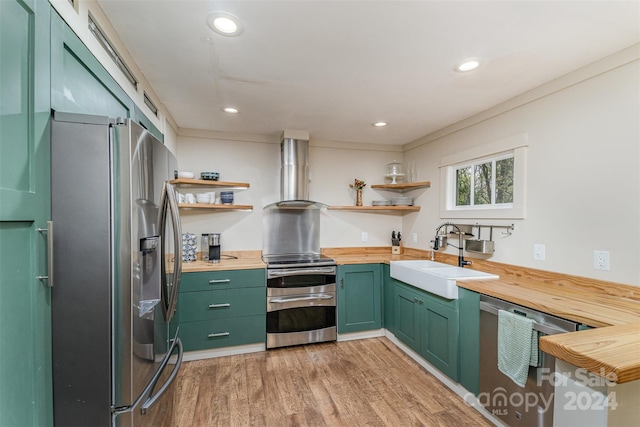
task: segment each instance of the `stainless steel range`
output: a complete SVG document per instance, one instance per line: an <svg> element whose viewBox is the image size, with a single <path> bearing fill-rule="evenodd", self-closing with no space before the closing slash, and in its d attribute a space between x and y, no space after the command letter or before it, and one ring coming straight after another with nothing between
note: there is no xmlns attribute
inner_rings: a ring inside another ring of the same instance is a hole
<svg viewBox="0 0 640 427"><path fill-rule="evenodd" d="M322 256L320 252L320 214L325 205L308 200L308 133L305 139L289 138L285 130L282 142L282 166L281 201L265 207L263 213L263 259L267 265L267 338L266 347L270 348L337 340L336 320L336 264L333 259Z"/></svg>
<svg viewBox="0 0 640 427"><path fill-rule="evenodd" d="M266 258L267 266L267 334L266 347L270 348L337 340L336 319L336 265L334 260L320 256L304 256L299 258L278 257L274 259Z"/></svg>

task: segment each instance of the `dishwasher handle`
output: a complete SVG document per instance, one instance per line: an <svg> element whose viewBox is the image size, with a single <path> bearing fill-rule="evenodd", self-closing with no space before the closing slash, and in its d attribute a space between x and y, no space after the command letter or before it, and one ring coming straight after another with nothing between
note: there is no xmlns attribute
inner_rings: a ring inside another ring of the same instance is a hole
<svg viewBox="0 0 640 427"><path fill-rule="evenodd" d="M564 333L568 332L568 331L549 325L539 323L534 321L533 325L533 329L544 334L548 335L552 335ZM480 301L480 310L498 316L498 312L502 309L484 301ZM504 311L509 311L508 309Z"/></svg>

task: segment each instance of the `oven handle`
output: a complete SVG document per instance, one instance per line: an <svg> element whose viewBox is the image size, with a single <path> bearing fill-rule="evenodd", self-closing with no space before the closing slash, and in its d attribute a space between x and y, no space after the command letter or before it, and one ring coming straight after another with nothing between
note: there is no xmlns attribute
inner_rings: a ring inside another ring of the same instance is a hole
<svg viewBox="0 0 640 427"><path fill-rule="evenodd" d="M302 301L315 300L327 300L335 298L331 295L312 295L310 296L300 296L287 298L273 299L269 300L270 303L282 303Z"/></svg>
<svg viewBox="0 0 640 427"><path fill-rule="evenodd" d="M318 268L302 268L298 269L274 270L268 271L268 278L282 277L299 275L318 274L335 274L335 267L320 267Z"/></svg>

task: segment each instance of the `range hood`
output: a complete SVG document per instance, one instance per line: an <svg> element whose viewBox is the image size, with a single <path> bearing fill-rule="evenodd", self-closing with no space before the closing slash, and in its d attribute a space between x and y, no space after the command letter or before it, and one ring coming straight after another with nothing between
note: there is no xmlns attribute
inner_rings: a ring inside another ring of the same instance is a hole
<svg viewBox="0 0 640 427"><path fill-rule="evenodd" d="M317 202L309 200L309 167L308 163L309 153L309 134L305 131L284 130L281 136L281 194L280 201L266 206L265 209L270 208L307 209L317 209L326 208L327 205Z"/></svg>

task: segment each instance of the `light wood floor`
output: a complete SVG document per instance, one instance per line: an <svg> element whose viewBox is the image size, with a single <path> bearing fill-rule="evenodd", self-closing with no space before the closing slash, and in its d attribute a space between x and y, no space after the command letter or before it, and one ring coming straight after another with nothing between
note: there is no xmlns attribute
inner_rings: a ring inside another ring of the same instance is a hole
<svg viewBox="0 0 640 427"><path fill-rule="evenodd" d="M492 424L384 337L363 340L326 343L277 349L264 352L218 358L184 363L166 398L162 417L166 417L162 424L157 418L153 424L161 427L272 426L488 426Z"/></svg>

